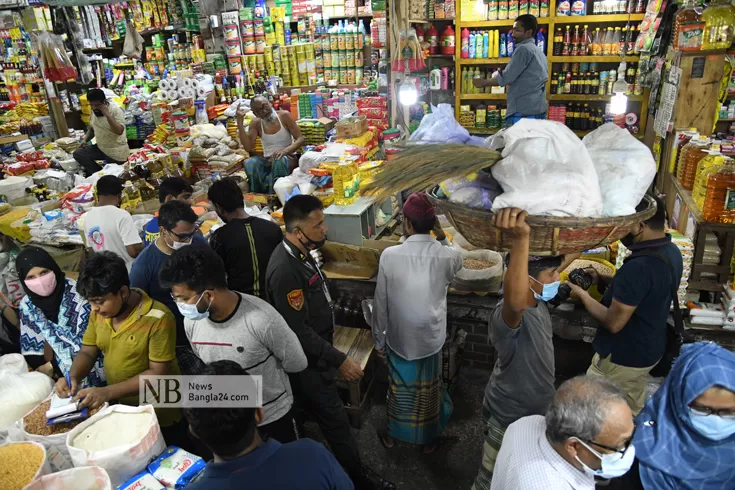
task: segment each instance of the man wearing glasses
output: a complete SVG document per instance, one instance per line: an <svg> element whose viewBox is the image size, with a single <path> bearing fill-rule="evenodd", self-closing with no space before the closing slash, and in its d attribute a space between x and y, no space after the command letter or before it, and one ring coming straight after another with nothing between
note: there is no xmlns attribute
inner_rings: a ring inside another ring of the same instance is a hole
<svg viewBox="0 0 735 490"><path fill-rule="evenodd" d="M172 200L163 204L160 209L158 219L160 232L159 236L151 246L146 247L134 261L130 274L131 287L138 288L144 291L155 300L165 305L175 317L176 323L176 357L183 375L196 374L204 365L192 351L185 332L183 318L170 294L170 289L161 287L158 277L160 269L165 261L174 251L191 244L206 244L206 240L198 233L197 215L185 201Z"/></svg>
<svg viewBox="0 0 735 490"><path fill-rule="evenodd" d="M633 414L626 401L625 394L613 383L603 378L587 376L580 376L564 382L556 393L545 416L535 415L522 418L510 425L506 431L498 457L492 483L492 490L527 490L543 488L556 489L595 490L595 477L608 479L620 477L630 469L635 459L635 448L631 443L634 431Z"/></svg>

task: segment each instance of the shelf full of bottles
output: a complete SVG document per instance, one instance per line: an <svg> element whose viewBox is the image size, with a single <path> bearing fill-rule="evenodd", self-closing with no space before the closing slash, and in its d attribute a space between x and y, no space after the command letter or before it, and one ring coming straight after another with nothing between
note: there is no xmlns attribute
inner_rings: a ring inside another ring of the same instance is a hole
<svg viewBox="0 0 735 490"><path fill-rule="evenodd" d="M603 123L606 105L612 97L612 86L619 76L624 77L628 85L628 111L639 130L638 137L642 137L647 119L647 92L640 83L638 68L640 56L634 52L634 46L644 14L645 4L644 0L550 0L547 9L541 0L541 15L547 11L547 16L538 18L539 30L535 42L547 55L549 78L546 86L550 118L554 107L562 106L572 116L570 121L563 112L556 119L563 120L580 135ZM495 71L502 70L510 61L514 48L511 34L516 14L497 18L491 10L496 2L490 1L488 5L488 20L478 19L475 11L469 16L458 6L456 26L455 71L457 78L457 89L455 93L455 117L464 117L466 127L470 126L470 112L485 111L486 121L490 121L491 108L500 114L505 112L506 95L503 90L477 89L472 84L472 78L490 78ZM626 61L625 73L617 74L621 61ZM496 130L484 127L472 132L492 132ZM465 29L469 30L471 38L462 39ZM503 16L503 1L498 11ZM565 1L570 7L565 10Z"/></svg>

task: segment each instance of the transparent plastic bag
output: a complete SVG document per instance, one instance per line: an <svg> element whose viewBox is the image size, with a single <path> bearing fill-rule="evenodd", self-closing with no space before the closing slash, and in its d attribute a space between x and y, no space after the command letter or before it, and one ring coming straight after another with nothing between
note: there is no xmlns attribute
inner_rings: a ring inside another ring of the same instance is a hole
<svg viewBox="0 0 735 490"><path fill-rule="evenodd" d="M410 136L410 140L415 141L430 141L434 143L464 143L471 139L468 130L462 127L456 120L454 116L454 110L450 104L440 104L437 106L431 106L431 113L423 117L419 126Z"/></svg>

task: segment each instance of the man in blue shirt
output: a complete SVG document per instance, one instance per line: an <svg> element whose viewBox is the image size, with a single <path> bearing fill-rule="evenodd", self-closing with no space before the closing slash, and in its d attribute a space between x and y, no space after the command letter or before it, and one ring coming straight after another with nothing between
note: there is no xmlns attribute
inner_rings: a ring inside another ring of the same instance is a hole
<svg viewBox="0 0 735 490"><path fill-rule="evenodd" d="M606 377L617 384L626 394L628 404L636 416L642 410L645 400L645 389L648 374L664 355L667 342L667 321L672 301L679 301L675 294L680 283L683 270L682 256L677 246L672 243L670 235L665 233L665 210L662 202L657 198L657 213L647 221L634 224L630 233L621 241L632 253L613 278L595 274L591 268L590 271L599 287L607 287L602 302L598 303L585 291L572 283L568 283L576 295L599 324L593 344L596 353L586 374ZM644 200L637 208L637 212L643 210L647 205Z"/></svg>
<svg viewBox="0 0 735 490"><path fill-rule="evenodd" d="M250 490L292 489L307 490L350 490L354 488L350 479L331 453L322 445L310 439L302 439L286 444L282 444L272 439L262 440L256 425L263 419L263 408L208 408L185 408L184 411L191 433L213 452L214 460L210 462L195 481L187 485L187 490L238 490L246 488ZM204 368L202 375L213 376L219 375L248 376L247 372L232 360L212 362Z"/></svg>
<svg viewBox="0 0 735 490"><path fill-rule="evenodd" d="M510 126L523 118L545 119L548 106L546 99L546 83L548 79L548 61L542 50L535 45L535 37L538 30L538 20L532 15L526 14L518 17L514 23L512 32L515 48L510 61L502 72L496 72L491 79L473 78L474 86L480 88L496 86L507 87L506 125Z"/></svg>
<svg viewBox="0 0 735 490"><path fill-rule="evenodd" d="M197 216L186 202L179 200L170 200L161 207L158 218L161 231L157 239L138 256L132 266L130 274L131 287L138 288L149 294L153 299L162 303L169 309L176 319L176 355L182 374L196 374L204 365L193 352L185 333L183 318L170 294L170 289L162 287L159 281L159 272L163 264L176 249L192 244L206 244L206 240L198 233Z"/></svg>
<svg viewBox="0 0 735 490"><path fill-rule="evenodd" d="M191 204L191 198L193 191L193 187L182 178L178 177L170 177L163 180L159 188L159 199L161 204L173 200L183 201L188 204ZM146 247L152 243L158 238L159 230L159 218L157 215L144 226L144 244Z"/></svg>

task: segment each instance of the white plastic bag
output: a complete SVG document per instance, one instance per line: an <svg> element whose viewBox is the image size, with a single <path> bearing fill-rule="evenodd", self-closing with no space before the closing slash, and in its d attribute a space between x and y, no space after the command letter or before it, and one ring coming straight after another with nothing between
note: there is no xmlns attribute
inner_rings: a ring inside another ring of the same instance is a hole
<svg viewBox="0 0 735 490"><path fill-rule="evenodd" d="M49 396L53 389L53 380L41 372L28 372L19 374L8 371L0 371L0 378L0 424L0 431L5 431L8 426L18 420Z"/></svg>
<svg viewBox="0 0 735 490"><path fill-rule="evenodd" d="M470 138L468 130L461 126L454 117L454 110L450 104L440 104L437 106L431 106L431 113L423 117L418 128L410 135L410 140L417 141L428 141L436 143L466 143Z"/></svg>
<svg viewBox="0 0 735 490"><path fill-rule="evenodd" d="M23 489L25 490L112 490L110 479L106 471L102 468L95 466L90 466L79 468L73 468L55 473L49 474L41 477Z"/></svg>
<svg viewBox="0 0 735 490"><path fill-rule="evenodd" d="M469 259L482 260L494 263L494 265L488 268L478 270L468 269L463 267L455 276L450 287L459 291L494 292L500 291L504 270L504 264L502 255L497 252L489 250L481 250L467 251L457 247L460 250L463 260Z"/></svg>
<svg viewBox="0 0 735 490"><path fill-rule="evenodd" d="M113 486L118 486L137 473L145 469L149 463L167 448L157 420L153 407L149 405L135 407L123 405L113 405L99 412L67 433L66 444L74 467L93 466L100 466L106 470ZM134 444L119 446L96 452L90 452L72 446L73 440L88 427L107 415L114 412L127 413L150 413L152 417L150 426L145 436Z"/></svg>
<svg viewBox="0 0 735 490"><path fill-rule="evenodd" d="M603 201L602 216L609 217L630 215L635 213L635 208L640 202L654 178L656 173L656 164L650 150L626 130L609 122L585 136L582 141L586 147L597 173Z"/></svg>
<svg viewBox="0 0 735 490"><path fill-rule="evenodd" d="M491 143L493 149L503 148L502 159L491 167L492 174L505 191L493 201L493 211L513 206L525 210L531 215L579 217L601 217L602 199L596 171L582 142L571 130L559 122L543 120L523 119L511 127L496 134Z"/></svg>

